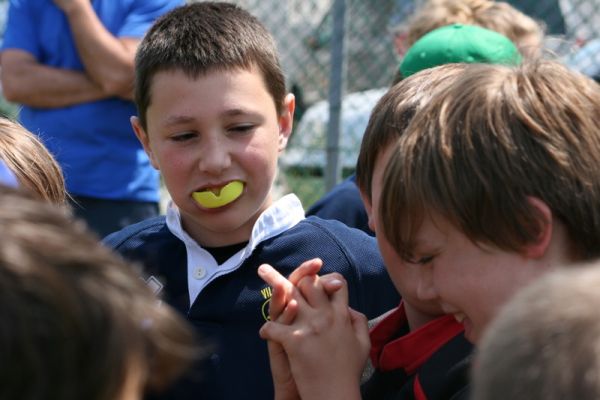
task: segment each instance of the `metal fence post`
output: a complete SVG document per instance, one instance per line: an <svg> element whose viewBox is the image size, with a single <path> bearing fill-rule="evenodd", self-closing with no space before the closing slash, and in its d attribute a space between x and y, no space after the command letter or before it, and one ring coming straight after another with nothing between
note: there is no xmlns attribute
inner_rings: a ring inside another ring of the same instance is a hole
<svg viewBox="0 0 600 400"><path fill-rule="evenodd" d="M333 9L333 26L331 46L331 67L329 85L329 115L327 141L327 163L325 171L325 190L327 191L337 184L341 176L341 169L339 161L340 137L340 125L342 106L342 99L343 87L345 79L345 57L344 46L345 26L346 0L334 0Z"/></svg>

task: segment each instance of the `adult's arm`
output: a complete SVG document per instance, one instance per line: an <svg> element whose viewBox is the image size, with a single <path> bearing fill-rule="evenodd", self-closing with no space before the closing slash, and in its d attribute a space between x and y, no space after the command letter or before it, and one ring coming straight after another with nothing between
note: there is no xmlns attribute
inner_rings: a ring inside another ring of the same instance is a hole
<svg viewBox="0 0 600 400"><path fill-rule="evenodd" d="M69 22L80 58L89 77L107 93L131 100L133 96L134 64L135 53L140 41L138 38L118 38L108 31L96 14L89 0L54 0L55 4L65 13Z"/></svg>
<svg viewBox="0 0 600 400"><path fill-rule="evenodd" d="M33 55L26 51L15 49L7 49L2 52L0 75L4 95L7 100L32 107L43 108L56 108L69 106L85 102L97 100L107 97L106 93L84 73L77 71L56 68L40 64Z"/></svg>

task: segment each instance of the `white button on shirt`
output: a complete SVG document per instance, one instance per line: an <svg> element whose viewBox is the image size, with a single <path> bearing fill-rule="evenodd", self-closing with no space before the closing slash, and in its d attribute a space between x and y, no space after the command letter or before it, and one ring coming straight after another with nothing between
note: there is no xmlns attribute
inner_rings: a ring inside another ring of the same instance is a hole
<svg viewBox="0 0 600 400"><path fill-rule="evenodd" d="M206 275L206 269L202 267L196 267L193 274L194 278L199 280L205 277Z"/></svg>

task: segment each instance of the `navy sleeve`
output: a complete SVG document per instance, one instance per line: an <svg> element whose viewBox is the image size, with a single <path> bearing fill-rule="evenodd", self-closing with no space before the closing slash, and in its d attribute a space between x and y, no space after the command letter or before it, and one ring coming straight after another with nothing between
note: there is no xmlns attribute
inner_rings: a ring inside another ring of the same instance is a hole
<svg viewBox="0 0 600 400"><path fill-rule="evenodd" d="M311 206L306 213L307 216L313 215L325 219L332 219L342 222L350 227L359 229L368 234L374 237L374 232L368 227L368 217L357 186L355 182L355 175L352 176L340 183Z"/></svg>

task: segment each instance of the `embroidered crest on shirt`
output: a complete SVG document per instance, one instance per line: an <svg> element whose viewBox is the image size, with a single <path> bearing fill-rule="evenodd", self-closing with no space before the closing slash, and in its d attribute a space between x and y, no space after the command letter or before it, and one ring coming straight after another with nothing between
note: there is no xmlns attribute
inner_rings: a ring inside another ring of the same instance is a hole
<svg viewBox="0 0 600 400"><path fill-rule="evenodd" d="M269 305L271 300L272 294L272 288L270 287L266 287L262 289L261 290L261 294L263 298L265 300L262 305L261 308L262 315L265 321L269 321L270 320L269 313Z"/></svg>

